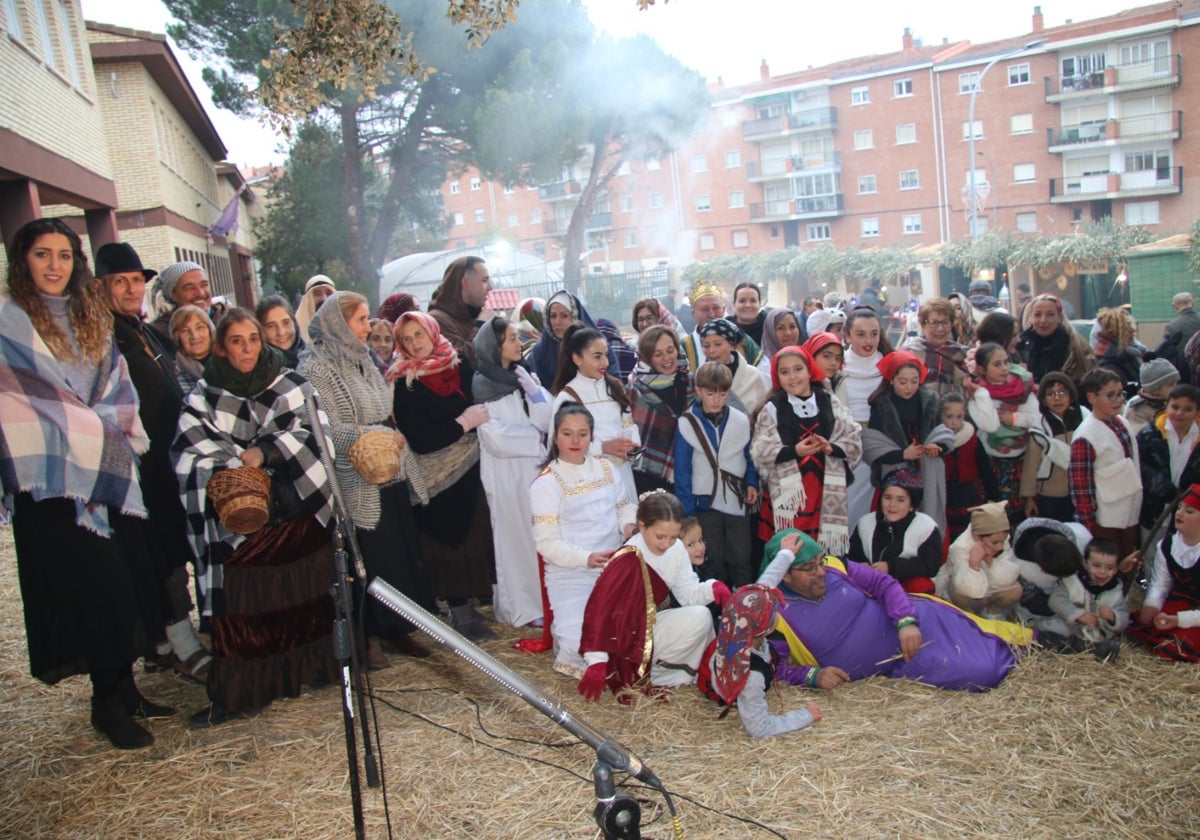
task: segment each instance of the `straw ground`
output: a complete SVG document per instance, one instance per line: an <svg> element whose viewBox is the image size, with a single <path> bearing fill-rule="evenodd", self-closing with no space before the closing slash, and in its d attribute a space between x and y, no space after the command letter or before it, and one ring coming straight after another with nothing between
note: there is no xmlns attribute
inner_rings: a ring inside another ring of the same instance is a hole
<svg viewBox="0 0 1200 840"><path fill-rule="evenodd" d="M572 682L550 673L548 655L532 656L511 650L517 631L504 630L484 648L640 755L675 795L686 835L695 838L993 837L1014 838L1182 838L1200 835L1200 668L1167 664L1127 645L1116 665L1034 651L998 690L982 695L943 692L897 681L871 680L821 694L785 687L771 702L793 708L815 699L826 718L809 730L763 741L748 739L734 714L718 721L716 706L689 688L662 705L583 704ZM150 722L157 739L152 748L127 754L112 749L88 726L88 685L83 677L49 688L29 678L11 532L0 535L0 835L7 838L333 838L353 835L345 748L337 691L326 689L276 703L258 717L206 731L189 730L181 718ZM373 675L392 836L399 838L595 838L590 750L458 658L443 650L425 661L393 657L393 667ZM144 693L188 713L206 704L203 689L167 674L138 675ZM634 787L643 804L643 837L672 837L659 795ZM376 789L363 792L368 837L388 837L383 797Z"/></svg>

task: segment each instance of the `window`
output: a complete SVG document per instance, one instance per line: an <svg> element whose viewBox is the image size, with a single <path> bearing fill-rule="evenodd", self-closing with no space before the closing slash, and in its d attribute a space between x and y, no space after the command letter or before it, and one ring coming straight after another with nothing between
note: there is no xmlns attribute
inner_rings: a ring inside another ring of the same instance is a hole
<svg viewBox="0 0 1200 840"><path fill-rule="evenodd" d="M964 73L959 75L959 94L970 94L978 88L979 72Z"/></svg>
<svg viewBox="0 0 1200 840"><path fill-rule="evenodd" d="M56 5L56 10L67 66L72 83L77 88L82 87L82 78L76 50L76 39L71 20L71 7L68 0L61 0Z"/></svg>
<svg viewBox="0 0 1200 840"><path fill-rule="evenodd" d="M807 225L806 238L810 241L826 241L831 239L831 226L827 223L815 223Z"/></svg>
<svg viewBox="0 0 1200 840"><path fill-rule="evenodd" d="M36 0L31 4L34 8L36 13L36 21L39 31L42 48L43 56L47 64L51 67L57 68L58 64L48 22L46 17L44 3L40 0Z"/></svg>
<svg viewBox="0 0 1200 840"><path fill-rule="evenodd" d="M539 207L530 211L530 224L541 224L543 220L542 211Z"/></svg>
<svg viewBox="0 0 1200 840"><path fill-rule="evenodd" d="M649 207L652 209L660 209L664 207L664 195L660 192L651 192L649 198Z"/></svg>
<svg viewBox="0 0 1200 840"><path fill-rule="evenodd" d="M545 256L546 252L546 244L542 241L537 241L533 243L533 253L538 256Z"/></svg>
<svg viewBox="0 0 1200 840"><path fill-rule="evenodd" d="M871 194L877 192L876 177L872 174L866 175L858 176L857 182L858 186L858 194Z"/></svg>
<svg viewBox="0 0 1200 840"><path fill-rule="evenodd" d="M481 179L479 176L475 176L470 179L470 188L473 192L481 189Z"/></svg>
<svg viewBox="0 0 1200 840"><path fill-rule="evenodd" d="M869 87L865 86L851 88L851 106L867 104L870 102L870 94Z"/></svg>
<svg viewBox="0 0 1200 840"><path fill-rule="evenodd" d="M914 123L902 124L896 127L896 144L910 144L916 142L916 127Z"/></svg>
<svg viewBox="0 0 1200 840"><path fill-rule="evenodd" d="M629 248L633 248L637 247L637 231L626 231L623 236L624 247Z"/></svg>
<svg viewBox="0 0 1200 840"><path fill-rule="evenodd" d="M1025 85L1030 83L1030 66L1028 62L1008 65L1008 82L1009 86Z"/></svg>
<svg viewBox="0 0 1200 840"><path fill-rule="evenodd" d="M7 28L12 37L19 39L23 38L23 33L19 11L14 0L4 0L4 6Z"/></svg>
<svg viewBox="0 0 1200 840"><path fill-rule="evenodd" d="M633 196L621 196L619 202L620 212L625 213L633 212L634 208L634 200Z"/></svg>
<svg viewBox="0 0 1200 840"><path fill-rule="evenodd" d="M618 169L617 174L619 176L624 176L630 174L630 165L627 160L622 162L622 163Z"/></svg>
<svg viewBox="0 0 1200 840"><path fill-rule="evenodd" d="M697 155L692 158L691 172L696 173L702 173L707 171L707 161L705 156L701 155Z"/></svg>
<svg viewBox="0 0 1200 840"><path fill-rule="evenodd" d="M711 210L711 205L710 196L707 194L700 194L695 197L695 207L697 212L707 212Z"/></svg>
<svg viewBox="0 0 1200 840"><path fill-rule="evenodd" d="M735 168L741 166L740 150L736 149L725 151L724 157L725 167L728 168Z"/></svg>
<svg viewBox="0 0 1200 840"><path fill-rule="evenodd" d="M1092 87L1096 86L1097 81L1102 82L1102 75L1106 65L1106 55L1104 51L1084 54L1063 58L1061 64L1063 85L1064 89L1073 89L1079 87ZM1094 78L1098 74L1100 79Z"/></svg>
<svg viewBox="0 0 1200 840"><path fill-rule="evenodd" d="M713 234L709 233L700 233L698 241L699 249L703 251L714 250L715 248L715 238Z"/></svg>
<svg viewBox="0 0 1200 840"><path fill-rule="evenodd" d="M902 226L904 234L917 234L921 233L923 229L922 222L922 218L920 214L902 215Z"/></svg>
<svg viewBox="0 0 1200 840"><path fill-rule="evenodd" d="M1154 64L1153 73L1160 74L1170 72L1170 44L1166 39L1157 41L1122 45L1120 49L1120 65L1137 65Z"/></svg>
<svg viewBox="0 0 1200 840"><path fill-rule="evenodd" d="M880 235L878 218L865 218L860 220L860 229L862 237L877 237Z"/></svg>
<svg viewBox="0 0 1200 840"><path fill-rule="evenodd" d="M974 223L973 230L969 231L970 235L976 237L981 236L987 233L989 229L989 220L986 214L978 214L974 219ZM969 218L968 227L971 227Z"/></svg>
<svg viewBox="0 0 1200 840"><path fill-rule="evenodd" d="M735 248L745 248L749 247L749 236L747 231L743 230L732 231L732 246Z"/></svg>
<svg viewBox="0 0 1200 840"><path fill-rule="evenodd" d="M972 124L968 121L962 122L962 137L964 141L971 139L971 132ZM982 120L975 120L973 124L975 140L983 137L983 133Z"/></svg>
<svg viewBox="0 0 1200 840"><path fill-rule="evenodd" d="M659 157L646 157L646 167L648 171L658 171L661 167L661 163Z"/></svg>
<svg viewBox="0 0 1200 840"><path fill-rule="evenodd" d="M908 190L919 189L920 186L918 170L914 169L908 170L901 170L899 174L899 182L901 190Z"/></svg>
<svg viewBox="0 0 1200 840"><path fill-rule="evenodd" d="M905 78L893 82L894 96L895 98L913 96L913 84L911 78Z"/></svg>
<svg viewBox="0 0 1200 840"><path fill-rule="evenodd" d="M854 147L856 150L869 149L874 147L873 140L873 131L870 129L854 131Z"/></svg>
<svg viewBox="0 0 1200 840"><path fill-rule="evenodd" d="M519 226L519 214L515 211L511 211L506 214L506 223L509 228L514 228Z"/></svg>
<svg viewBox="0 0 1200 840"><path fill-rule="evenodd" d="M1010 132L1013 134L1025 134L1033 132L1033 118L1031 113L1015 114L1010 117Z"/></svg>
<svg viewBox="0 0 1200 840"><path fill-rule="evenodd" d="M473 211L474 221L477 222L483 222L486 220L485 211L484 209L476 209Z"/></svg>
<svg viewBox="0 0 1200 840"><path fill-rule="evenodd" d="M464 216L462 212L455 212L453 215L453 220L452 224L455 226L460 226L464 224Z"/></svg>
<svg viewBox="0 0 1200 840"><path fill-rule="evenodd" d="M1015 222L1015 227L1017 232L1036 232L1038 228L1037 225L1037 212L1033 211L1021 212L1016 213Z"/></svg>
<svg viewBox="0 0 1200 840"><path fill-rule="evenodd" d="M504 195L514 195L514 188L510 185L503 187L502 191Z"/></svg>
<svg viewBox="0 0 1200 840"><path fill-rule="evenodd" d="M744 196L744 192L741 190L731 190L728 194L728 205L729 209L737 209L745 207Z"/></svg>
<svg viewBox="0 0 1200 840"><path fill-rule="evenodd" d="M1014 183L1023 183L1032 182L1036 180L1035 164L1031 163L1013 164L1013 179Z"/></svg>
<svg viewBox="0 0 1200 840"><path fill-rule="evenodd" d="M1159 201L1131 203L1125 205L1125 223L1131 225L1159 224Z"/></svg>
<svg viewBox="0 0 1200 840"><path fill-rule="evenodd" d="M1126 173L1154 173L1145 177L1137 182L1137 186L1153 186L1153 179L1167 183L1171 183L1171 156L1169 148L1155 151L1147 151L1125 154L1125 164L1124 168Z"/></svg>

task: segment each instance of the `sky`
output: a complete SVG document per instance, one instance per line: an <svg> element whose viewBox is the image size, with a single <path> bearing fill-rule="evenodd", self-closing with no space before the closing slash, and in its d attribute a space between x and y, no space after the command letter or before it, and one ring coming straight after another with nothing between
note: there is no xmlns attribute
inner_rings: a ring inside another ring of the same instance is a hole
<svg viewBox="0 0 1200 840"><path fill-rule="evenodd" d="M977 43L1017 36L1031 31L1033 6L1041 6L1046 27L1100 17L1148 4L1137 0L1042 0L1040 4L999 0L978 3L961 0L858 0L853 5L815 0L661 0L646 11L638 11L635 0L583 0L596 27L620 38L643 33L655 39L663 49L714 82L718 77L731 86L758 80L760 63L765 60L774 76L853 57L899 51L905 27L927 44L966 39ZM173 45L174 51L229 151L228 159L242 167L282 162L287 156L283 139L255 120L242 119L213 106L200 76L202 66ZM160 0L81 0L85 19L161 33L170 18ZM851 19L842 10L853 8Z"/></svg>

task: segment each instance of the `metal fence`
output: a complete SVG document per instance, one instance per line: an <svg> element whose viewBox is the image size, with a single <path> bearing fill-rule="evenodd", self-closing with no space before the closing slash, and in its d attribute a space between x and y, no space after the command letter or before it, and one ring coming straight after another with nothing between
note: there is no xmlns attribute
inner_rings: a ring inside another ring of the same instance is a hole
<svg viewBox="0 0 1200 840"><path fill-rule="evenodd" d="M584 275L581 279L579 296L592 318L606 318L623 327L629 328L633 304L646 297L665 298L670 288L670 273L665 267L648 271L617 274L598 274ZM518 287L522 297L537 297L547 300L563 287L559 280L532 283L521 283ZM511 287L502 282L498 286Z"/></svg>

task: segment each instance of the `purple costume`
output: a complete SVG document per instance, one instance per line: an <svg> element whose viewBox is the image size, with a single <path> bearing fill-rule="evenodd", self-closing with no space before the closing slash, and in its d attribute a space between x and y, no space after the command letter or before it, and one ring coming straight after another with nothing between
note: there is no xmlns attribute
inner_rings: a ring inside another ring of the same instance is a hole
<svg viewBox="0 0 1200 840"><path fill-rule="evenodd" d="M827 592L819 602L807 599L780 583L784 606L779 614L820 665L843 668L853 681L877 675L914 680L940 688L977 691L994 688L1017 662L1013 652L1005 641L982 630L978 624L957 608L939 601L906 593L895 579L868 566L848 561L846 574L830 564L826 569ZM780 660L775 676L789 684L815 687L818 667L788 664L789 650L786 640L771 638ZM916 617L922 636L922 647L909 663L900 658L896 622L905 617Z"/></svg>

